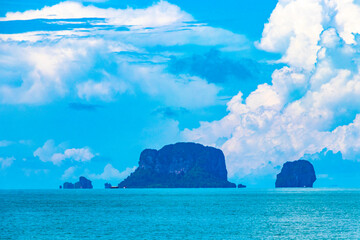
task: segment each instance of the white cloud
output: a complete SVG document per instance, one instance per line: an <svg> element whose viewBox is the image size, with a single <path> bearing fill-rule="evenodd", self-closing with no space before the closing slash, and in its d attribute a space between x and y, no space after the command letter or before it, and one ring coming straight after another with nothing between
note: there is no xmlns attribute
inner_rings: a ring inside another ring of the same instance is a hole
<svg viewBox="0 0 360 240"><path fill-rule="evenodd" d="M312 70L317 60L317 54L320 49L319 41L321 33L329 27L334 27L339 35L347 44L351 44L355 43L355 39L354 34L360 33L360 27L357 20L360 16L360 6L353 0L280 0L272 13L268 23L265 26L262 39L258 44L258 47L267 51L277 52L283 55L280 61L287 63L295 67L305 68L307 70Z"/></svg>
<svg viewBox="0 0 360 240"><path fill-rule="evenodd" d="M57 96L63 96L68 93L67 81L72 80L73 72L84 67L80 63L76 66L73 65L74 62L85 62L88 52L82 43L78 42L75 47L67 42L61 42L56 48L50 45L44 46L15 45L11 44L0 44L0 52L4 58L0 60L1 65L0 70L4 76L10 75L8 83L2 81L0 85L0 101L4 103L37 103L46 102ZM20 87L15 84L18 78L22 80Z"/></svg>
<svg viewBox="0 0 360 240"><path fill-rule="evenodd" d="M58 98L74 95L83 99L90 100L95 98L106 101L115 100L117 95L125 93L143 93L164 101L171 106L177 106L194 108L218 104L217 98L220 88L213 84L209 84L206 80L190 76L176 76L166 72L166 64L154 63L126 63L129 59L119 56L115 53L111 53L112 49L127 48L118 44L108 45L103 40L91 39L86 39L75 41L66 39L57 42L55 46L41 44L34 47L20 44L15 46L5 44L0 50L4 55L0 72L4 76L8 76L10 82L0 83L0 102L9 104L40 104L50 102ZM92 75L96 72L96 80L88 80L88 75ZM109 67L103 64L111 60L113 65ZM14 79L22 79L20 86L16 83ZM22 53L24 57L17 59Z"/></svg>
<svg viewBox="0 0 360 240"><path fill-rule="evenodd" d="M270 19L270 23L265 26L263 37L260 42L260 47L269 51L279 52L283 54L282 60L290 65L275 71L272 76L272 85L262 84L244 100L240 92L228 104L228 114L222 120L211 122L202 122L199 128L190 130L186 129L182 134L185 140L195 141L214 146L219 147L224 151L230 176L235 177L243 177L247 175L273 173L278 171L276 167L287 161L296 160L307 154L314 154L325 148L334 152L340 151L345 159L360 160L360 147L358 140L360 133L360 91L359 56L358 40L350 37L349 32L358 33L358 27L349 23L350 19L345 18L347 10L343 10L342 5L350 4L356 13L358 6L352 1L318 1L280 0ZM358 14L349 13L352 17ZM344 29L345 24L348 28Z"/></svg>
<svg viewBox="0 0 360 240"><path fill-rule="evenodd" d="M316 60L316 54L319 49L317 44L320 38L320 35L323 29L322 23L323 19L323 10L321 4L322 0L294 0L290 1L284 0L280 0L271 15L269 22L265 26L263 33L263 36L259 45L260 48L269 51L283 53L282 61L300 67L310 68L311 69Z"/></svg>
<svg viewBox="0 0 360 240"><path fill-rule="evenodd" d="M106 73L106 80L95 82L91 80L77 84L77 94L79 98L90 100L96 98L107 101L112 100L119 94L126 92L130 93L137 92L141 92L158 99L170 106L179 106L189 108L197 108L205 106L213 105L218 103L217 96L221 89L214 84L209 84L206 80L190 76L177 76L166 73L165 65L139 64L131 64L121 63L117 70L118 72L116 76L112 76Z"/></svg>
<svg viewBox="0 0 360 240"><path fill-rule="evenodd" d="M59 147L55 146L55 142L53 140L49 140L45 142L43 146L38 148L34 153L34 157L39 157L40 160L44 162L52 162L52 156L57 150L58 152L58 148ZM58 164L61 162L57 162L54 164Z"/></svg>
<svg viewBox="0 0 360 240"><path fill-rule="evenodd" d="M75 161L82 162L86 162L91 160L95 155L91 153L90 149L88 148L81 148L79 149L73 148L71 149L66 149L64 153L54 153L51 158L52 162L56 163L59 162L60 162L66 159L71 159Z"/></svg>
<svg viewBox="0 0 360 240"><path fill-rule="evenodd" d="M61 163L61 162L67 159L68 159L79 162L86 162L91 160L95 156L88 147L81 148L77 148L65 149L64 145L62 144L56 146L54 141L52 140L47 140L43 146L44 147L39 147L34 153L34 157L39 157L40 160L44 162L51 162L56 165L62 164Z"/></svg>
<svg viewBox="0 0 360 240"><path fill-rule="evenodd" d="M6 158L0 158L1 169L4 169L10 167L16 159L13 157L8 157Z"/></svg>
<svg viewBox="0 0 360 240"><path fill-rule="evenodd" d="M121 180L125 178L135 171L136 167L135 165L133 168L127 168L123 171L121 172L113 167L111 164L107 164L104 169L103 173L99 174L91 174L88 176L92 179L97 180L109 180L113 179L117 180Z"/></svg>
<svg viewBox="0 0 360 240"><path fill-rule="evenodd" d="M143 92L155 98L159 98L169 106L179 106L189 108L195 108L217 104L217 95L220 90L220 88L213 84L208 83L206 80L196 77L186 76L177 76L166 73L165 66L159 65L149 65L143 64L141 65L127 65L123 66L121 71L122 75L133 87L137 87Z"/></svg>
<svg viewBox="0 0 360 240"><path fill-rule="evenodd" d="M360 16L360 6L356 0L334 0L330 1L329 5L334 7L337 10L335 18L337 25L338 32L341 37L347 44L351 44L355 43L355 38L354 34L360 33L360 27L357 20Z"/></svg>
<svg viewBox="0 0 360 240"><path fill-rule="evenodd" d="M65 180L70 178L73 177L74 173L76 169L77 168L73 166L71 167L70 167L66 169L61 177L62 180Z"/></svg>
<svg viewBox="0 0 360 240"><path fill-rule="evenodd" d="M2 21L44 18L55 19L82 18L86 17L97 18L105 17L108 24L129 25L129 31L119 31L110 27L100 27L93 21L94 27L90 29L82 29L51 31L38 31L15 34L0 34L0 53L2 57L0 61L0 73L3 79L0 83L0 103L7 104L45 104L60 98L71 97L76 97L90 101L95 98L106 101L116 100L116 96L126 92L131 94L141 92L164 101L172 106L190 107L194 108L218 104L217 96L220 89L212 84L208 84L206 80L188 76L176 76L166 72L166 63L169 59L168 53L154 53L147 51L147 47L162 46L175 46L192 44L203 46L217 46L225 51L246 49L248 45L245 37L220 28L215 28L195 22L188 23L194 19L178 7L165 1L161 1L145 9L103 9L92 6L85 6L77 2L65 2L38 10L31 10L21 13L8 13ZM135 53L129 57L118 53Z"/></svg>
<svg viewBox="0 0 360 240"><path fill-rule="evenodd" d="M190 15L183 11L177 6L164 1L160 1L156 4L145 9L134 9L130 8L124 9L116 9L112 8L104 9L95 7L91 5L85 6L80 3L68 1L51 6L47 6L38 10L29 10L24 12L6 13L6 17L0 19L3 21L22 20L43 19L70 19L93 18L105 18L107 24L124 26L125 25L139 27L157 27L183 22L192 21L193 19Z"/></svg>

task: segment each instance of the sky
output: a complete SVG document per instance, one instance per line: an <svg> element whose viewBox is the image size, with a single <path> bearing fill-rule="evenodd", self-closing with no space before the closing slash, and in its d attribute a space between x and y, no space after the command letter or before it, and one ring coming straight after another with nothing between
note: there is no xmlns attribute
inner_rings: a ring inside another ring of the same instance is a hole
<svg viewBox="0 0 360 240"><path fill-rule="evenodd" d="M305 158L313 163L318 177L314 187L360 187L360 114L359 36L360 0L244 0L204 1L176 0L162 1L130 0L54 1L0 0L0 188L56 188L65 181L75 182L80 175L90 178L96 188L102 188L105 181L115 185L135 170L141 151L147 148L158 149L167 144L183 141L196 142L223 149L230 181L246 184L250 187L274 187L275 178L284 162Z"/></svg>

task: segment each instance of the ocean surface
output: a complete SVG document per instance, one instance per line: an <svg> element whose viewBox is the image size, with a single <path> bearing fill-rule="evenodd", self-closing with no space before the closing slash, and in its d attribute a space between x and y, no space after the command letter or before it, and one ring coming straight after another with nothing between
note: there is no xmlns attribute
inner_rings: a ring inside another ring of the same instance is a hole
<svg viewBox="0 0 360 240"><path fill-rule="evenodd" d="M142 189L106 189L102 190L0 190L0 239L135 239L360 239L360 190L299 189Z"/></svg>

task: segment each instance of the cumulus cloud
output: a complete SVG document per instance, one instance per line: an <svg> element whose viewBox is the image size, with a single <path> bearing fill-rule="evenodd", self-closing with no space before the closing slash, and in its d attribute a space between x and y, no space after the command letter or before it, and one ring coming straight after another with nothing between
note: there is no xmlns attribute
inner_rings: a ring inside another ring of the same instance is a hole
<svg viewBox="0 0 360 240"><path fill-rule="evenodd" d="M220 88L198 77L185 76L166 73L166 64L139 63L131 64L127 63L128 59L119 57L116 53L112 53L107 44L103 40L93 39L71 40L65 39L54 44L44 45L43 43L30 47L25 44L0 46L4 57L1 61L0 72L10 80L0 83L0 102L9 104L41 104L50 102L58 98L74 95L81 99L87 100L98 99L105 101L115 100L117 96L126 93L140 92L164 101L171 106L189 107L193 108L217 104L217 99ZM16 61L15 57L23 54L24 58ZM94 79L87 79L90 75ZM18 79L23 80L18 83Z"/></svg>
<svg viewBox="0 0 360 240"><path fill-rule="evenodd" d="M269 22L265 26L262 38L259 45L260 48L268 51L279 52L283 54L281 61L289 63L296 66L307 68L311 68L316 60L316 54L319 48L317 44L321 33L323 29L322 22L324 17L323 15L322 0L295 0L297 1L280 0L271 15Z"/></svg>
<svg viewBox="0 0 360 240"><path fill-rule="evenodd" d="M0 99L1 103L22 104L38 104L50 102L57 98L73 95L85 100L98 99L108 101L114 100L116 96L125 93L141 92L157 98L164 99L171 105L186 107L191 106L198 107L211 105L215 104L220 88L213 84L209 83L204 79L187 75L178 75L166 73L166 64L139 63L131 64L127 63L128 59L124 59L111 52L108 45L102 40L90 39L74 41L64 39L55 44L43 45L43 44L30 47L26 45L5 45L0 49L5 57L0 71L4 77L8 76L9 81L0 84ZM15 60L15 55L22 55L26 56L20 60ZM92 75L94 79L85 79ZM112 64L107 65L111 60ZM102 62L97 59L102 59Z"/></svg>
<svg viewBox="0 0 360 240"><path fill-rule="evenodd" d="M79 149L73 148L71 149L66 149L64 153L57 153L53 154L51 158L54 163L56 162L60 162L66 159L71 159L75 161L82 162L86 162L91 160L95 155L91 153L91 151L87 148L81 148Z"/></svg>
<svg viewBox="0 0 360 240"><path fill-rule="evenodd" d="M219 87L213 84L209 83L204 79L197 77L183 76L179 76L166 73L164 69L166 66L153 66L143 65L141 66L129 66L125 68L127 72L126 75L131 78L129 80L136 84L144 92L151 96L160 98L165 103L171 106L176 106L194 108L217 104L217 95L220 89Z"/></svg>
<svg viewBox="0 0 360 240"><path fill-rule="evenodd" d="M321 47L320 39L321 33L331 27L335 28L337 32L343 41L348 44L356 44L355 35L360 33L360 28L356 21L360 16L360 7L356 1L352 0L280 0L272 13L268 23L265 25L262 38L258 44L258 47L264 50L272 52L277 52L282 54L281 62L287 63L295 67L304 68L311 71L317 61L317 54Z"/></svg>
<svg viewBox="0 0 360 240"><path fill-rule="evenodd" d="M112 166L111 164L107 164L104 169L103 173L99 174L91 174L88 176L92 179L97 180L110 180L112 179L117 180L121 180L125 178L135 171L136 167L137 166L135 166L131 168L127 168L123 171L121 172L117 169Z"/></svg>
<svg viewBox="0 0 360 240"><path fill-rule="evenodd" d="M38 148L34 153L34 157L39 157L40 160L44 162L51 162L56 165L60 165L63 161L68 159L79 162L87 162L94 158L95 156L88 147L81 148L77 148L65 149L64 145L62 144L56 146L54 141L53 140L49 140L45 142L43 146Z"/></svg>
<svg viewBox="0 0 360 240"><path fill-rule="evenodd" d="M66 169L61 177L62 180L65 180L70 178L73 177L74 173L76 169L76 168L77 167L74 166L70 167Z"/></svg>
<svg viewBox="0 0 360 240"><path fill-rule="evenodd" d="M213 84L209 83L204 79L197 77L186 76L180 75L180 76L169 74L164 70L165 66L159 65L156 66L148 64L126 64L124 63L118 66L116 77L107 75L108 81L95 82L91 80L77 84L77 93L79 98L88 100L93 99L99 99L108 101L113 100L116 96L125 92L133 93L134 92L142 92L154 98L160 99L169 106L178 106L191 108L195 108L217 104L217 96L220 88Z"/></svg>
<svg viewBox="0 0 360 240"><path fill-rule="evenodd" d="M0 85L0 101L3 103L38 103L51 101L54 96L63 96L68 93L68 88L67 81L71 81L73 76L73 72L84 68L83 64L75 66L71 64L79 61L86 63L84 60L89 53L86 47L81 47L80 41L75 44L78 48L73 45L59 43L56 47L40 45L32 46L17 44L0 44L0 54L3 56L0 61L1 63L0 72L3 74L4 78Z"/></svg>
<svg viewBox="0 0 360 240"><path fill-rule="evenodd" d="M228 105L228 114L222 120L211 122L202 122L200 127L196 129L187 129L183 131L183 137L187 140L196 141L222 148L226 156L230 176L237 177L242 177L253 174L275 173L283 162L298 159L307 154L314 154L326 148L330 151L342 153L344 159L358 160L360 156L360 148L357 139L360 133L360 104L359 97L360 93L359 56L358 39L350 37L347 33L358 33L358 26L351 24L351 20L344 17L349 9L343 6L352 6L351 16L355 17L359 6L353 1L316 1L280 0L272 14L268 23L265 27L259 46L265 50L283 53L282 61L289 65L273 72L271 84L262 84L244 100L241 92L232 98Z"/></svg>
<svg viewBox="0 0 360 240"><path fill-rule="evenodd" d="M4 169L10 167L16 159L13 157L8 157L6 158L0 158L1 169Z"/></svg>
<svg viewBox="0 0 360 240"><path fill-rule="evenodd" d="M70 97L82 99L88 101L95 99L106 101L114 101L118 95L126 93L134 94L140 92L165 101L172 106L181 107L187 107L195 102L200 107L217 104L219 88L203 79L198 77L170 74L165 70L170 56L165 52L152 52L148 47L165 46L178 46L190 44L204 46L216 46L221 49L244 49L248 45L245 37L220 28L214 28L202 23L193 22L193 18L178 7L165 1L160 1L145 9L104 9L91 6L85 6L77 2L65 2L37 10L13 13L8 13L1 21L40 19L54 19L50 24L62 25L57 19L73 21L85 18L98 19L88 23L92 26L88 29L74 27L71 31L67 29L52 31L45 29L41 31L27 31L23 33L7 34L0 34L1 41L0 46L0 73L3 78L0 84L0 102L4 104L45 104L60 98ZM108 26L104 27L104 24L127 26L126 30ZM180 89L183 94L179 95Z"/></svg>

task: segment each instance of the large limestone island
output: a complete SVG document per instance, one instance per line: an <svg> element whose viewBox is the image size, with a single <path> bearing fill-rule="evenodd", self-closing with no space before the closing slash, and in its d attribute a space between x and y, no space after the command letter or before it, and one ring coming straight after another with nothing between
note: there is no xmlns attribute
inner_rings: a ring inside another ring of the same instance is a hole
<svg viewBox="0 0 360 240"><path fill-rule="evenodd" d="M282 170L281 171L277 176L276 182L275 185L276 188L293 187L313 187L313 183L316 181L316 177L315 172L313 165L309 162L305 160L297 160L299 161L290 162L286 162L283 166Z"/></svg>
<svg viewBox="0 0 360 240"><path fill-rule="evenodd" d="M65 182L63 185L63 189L93 189L92 182L86 178L82 176L78 179L80 180L74 184L69 182Z"/></svg>
<svg viewBox="0 0 360 240"><path fill-rule="evenodd" d="M177 144L168 145L159 150L147 149L141 152L138 169L118 185L121 188L236 188L235 183L230 183L227 179L227 172L224 155L221 150L211 147L206 147L200 144L192 143L175 143Z"/></svg>

